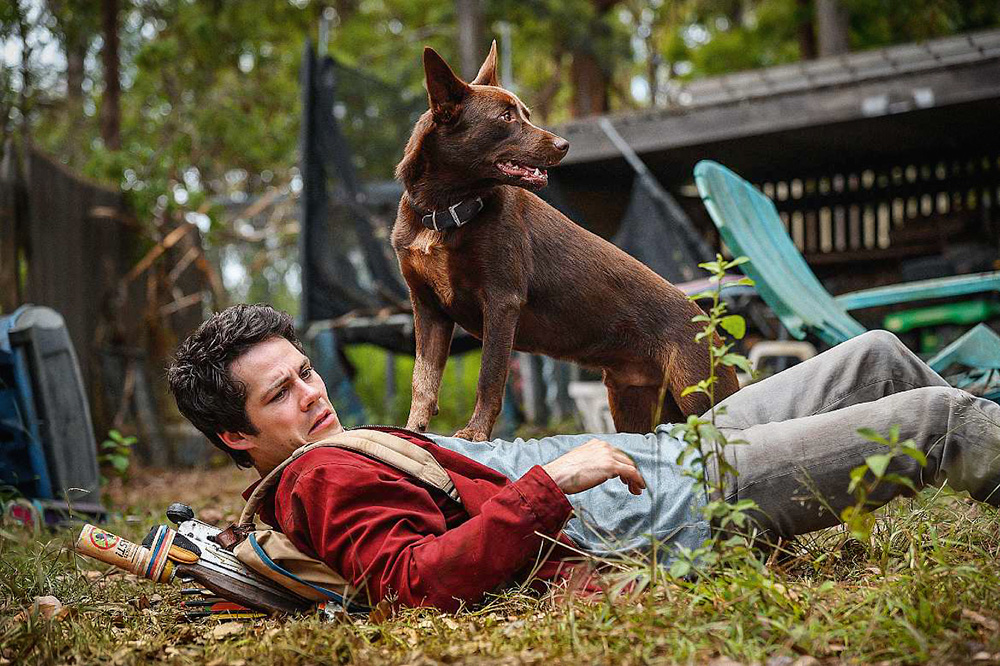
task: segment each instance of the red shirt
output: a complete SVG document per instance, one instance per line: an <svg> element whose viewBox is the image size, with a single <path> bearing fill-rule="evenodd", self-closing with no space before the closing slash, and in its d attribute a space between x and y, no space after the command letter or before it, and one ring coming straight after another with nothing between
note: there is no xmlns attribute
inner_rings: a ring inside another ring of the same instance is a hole
<svg viewBox="0 0 1000 666"><path fill-rule="evenodd" d="M514 482L492 469L408 431L390 431L428 450L449 474L463 502L459 504L440 491L384 463L352 451L334 447L317 448L291 463L283 472L276 488L261 505L261 517L288 537L302 552L321 560L360 589L366 589L372 604L394 592L401 606L432 606L452 612L463 602L476 603L487 593L505 585L526 580L533 571L539 580L550 580L567 575L569 566L565 560L577 554L552 542L551 538L570 546L574 545L561 531L573 511L564 493L539 465Z"/></svg>

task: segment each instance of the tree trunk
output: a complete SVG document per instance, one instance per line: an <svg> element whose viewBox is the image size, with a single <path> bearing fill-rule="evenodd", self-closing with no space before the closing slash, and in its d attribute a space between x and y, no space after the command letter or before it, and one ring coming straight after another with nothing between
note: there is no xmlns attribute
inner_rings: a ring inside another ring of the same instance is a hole
<svg viewBox="0 0 1000 666"><path fill-rule="evenodd" d="M21 84L17 97L16 106L21 114L18 124L24 147L31 146L31 139L28 120L34 95L34 78L30 65L33 49L28 37L30 31L24 7L16 0L13 4L13 13L21 48L21 60L20 64ZM3 138L6 142L8 129L5 125ZM4 123L9 122L6 117ZM9 71L5 75L10 76ZM10 85L8 81L6 85Z"/></svg>
<svg viewBox="0 0 1000 666"><path fill-rule="evenodd" d="M819 56L823 57L844 54L849 52L849 29L848 14L840 0L815 0L816 23L818 36Z"/></svg>
<svg viewBox="0 0 1000 666"><path fill-rule="evenodd" d="M119 45L119 0L102 0L102 27L104 43L102 51L102 60L104 72L104 90L101 111L101 135L106 147L113 150L119 150L121 146L120 126L121 118L120 99L121 95Z"/></svg>
<svg viewBox="0 0 1000 666"><path fill-rule="evenodd" d="M656 43L651 31L650 36L645 39L647 55L647 74L649 85L649 107L656 108L658 101L658 86L659 72L662 62Z"/></svg>
<svg viewBox="0 0 1000 666"><path fill-rule="evenodd" d="M483 30L483 8L481 0L455 0L455 7L457 18L460 71L461 76L467 81L475 77L481 64L487 53L484 47Z"/></svg>
<svg viewBox="0 0 1000 666"><path fill-rule="evenodd" d="M602 114L608 110L608 94L609 78L602 68L595 55L588 51L574 51L570 72L571 81L573 92L571 112L573 117L578 118Z"/></svg>
<svg viewBox="0 0 1000 666"><path fill-rule="evenodd" d="M796 14L798 43L800 51L800 58L803 60L812 60L817 58L818 54L815 31L813 23L813 14L811 0L797 0Z"/></svg>
<svg viewBox="0 0 1000 666"><path fill-rule="evenodd" d="M71 136L78 139L80 135L79 131L84 122L83 83L85 72L85 60L89 39L76 35L71 41L68 37L65 46L65 50L67 61L67 87L66 110L71 129ZM79 139L66 147L71 154L80 146Z"/></svg>
<svg viewBox="0 0 1000 666"><path fill-rule="evenodd" d="M571 108L572 116L576 118L602 114L608 111L609 89L611 81L608 72L602 67L593 48L594 42L602 38L602 27L599 18L607 13L619 0L592 0L597 15L590 26L591 37L586 45L573 45L572 60L570 68L570 77L573 90Z"/></svg>
<svg viewBox="0 0 1000 666"><path fill-rule="evenodd" d="M62 44L67 64L66 73L67 92L66 97L66 107L69 118L74 126L78 125L83 112L83 83L85 75L85 61L89 45L94 34L88 10L93 9L89 4L78 0L68 2L61 0L47 0L48 11L56 20L55 30Z"/></svg>
<svg viewBox="0 0 1000 666"><path fill-rule="evenodd" d="M67 72L67 99L68 105L71 109L82 108L82 102L83 94L82 85L84 77L84 62L87 48L85 43L66 44Z"/></svg>

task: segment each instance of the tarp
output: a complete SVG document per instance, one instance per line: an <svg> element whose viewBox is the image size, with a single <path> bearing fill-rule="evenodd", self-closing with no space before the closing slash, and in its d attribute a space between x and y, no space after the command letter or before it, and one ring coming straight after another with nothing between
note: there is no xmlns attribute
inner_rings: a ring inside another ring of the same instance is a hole
<svg viewBox="0 0 1000 666"><path fill-rule="evenodd" d="M702 277L704 273L697 267L698 263L711 260L712 256L707 252L705 243L693 235L693 227L680 207L667 191L655 191L643 177L637 177L634 182L629 202L620 224L619 230L612 240L619 247L648 266L671 283L682 283Z"/></svg>
<svg viewBox="0 0 1000 666"><path fill-rule="evenodd" d="M679 205L668 192L641 175L636 175L629 202L612 242L672 283L683 283L703 277L704 273L697 265L701 262L712 260L713 256L706 242L696 236L693 225ZM547 187L539 192L542 198L576 223L586 226L583 218L575 211L557 177L552 174Z"/></svg>

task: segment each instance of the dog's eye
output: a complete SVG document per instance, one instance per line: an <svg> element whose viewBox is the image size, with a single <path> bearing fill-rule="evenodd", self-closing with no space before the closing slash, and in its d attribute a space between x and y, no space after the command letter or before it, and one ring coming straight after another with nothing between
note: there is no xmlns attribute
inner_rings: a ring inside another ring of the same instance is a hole
<svg viewBox="0 0 1000 666"><path fill-rule="evenodd" d="M512 110L508 109L499 117L506 122L512 122L515 117Z"/></svg>

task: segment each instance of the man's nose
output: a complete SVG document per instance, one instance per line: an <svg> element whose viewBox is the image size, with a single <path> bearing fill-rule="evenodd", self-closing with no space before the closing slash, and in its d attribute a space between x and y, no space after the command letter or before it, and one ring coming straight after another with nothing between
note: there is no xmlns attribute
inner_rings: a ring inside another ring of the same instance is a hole
<svg viewBox="0 0 1000 666"><path fill-rule="evenodd" d="M301 407L302 411L307 411L316 401L320 397L321 393L317 387L304 380L300 379L299 380L303 385L303 390L301 400Z"/></svg>

